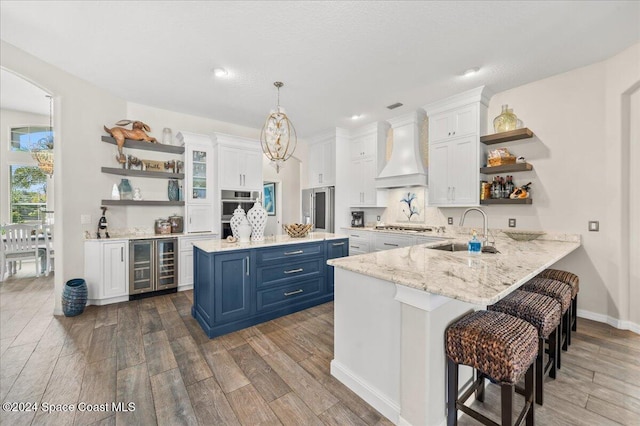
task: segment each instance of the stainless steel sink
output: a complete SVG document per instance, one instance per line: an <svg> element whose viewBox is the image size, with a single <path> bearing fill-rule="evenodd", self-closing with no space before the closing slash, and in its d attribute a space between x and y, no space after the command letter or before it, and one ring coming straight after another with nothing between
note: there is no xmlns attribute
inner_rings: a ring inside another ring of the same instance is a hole
<svg viewBox="0 0 640 426"><path fill-rule="evenodd" d="M469 250L467 244L461 243L446 243L448 244L432 247L428 247L431 249L445 251L454 252L461 251L465 251Z"/></svg>

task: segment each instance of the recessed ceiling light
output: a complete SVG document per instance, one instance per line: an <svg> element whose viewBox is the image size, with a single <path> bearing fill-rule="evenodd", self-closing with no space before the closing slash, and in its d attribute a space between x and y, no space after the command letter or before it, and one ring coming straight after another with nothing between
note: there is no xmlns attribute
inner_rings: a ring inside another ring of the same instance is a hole
<svg viewBox="0 0 640 426"><path fill-rule="evenodd" d="M217 77L224 77L228 75L228 74L227 70L221 67L217 67L212 69L213 74Z"/></svg>
<svg viewBox="0 0 640 426"><path fill-rule="evenodd" d="M478 72L479 71L479 67L472 67L474 68L470 68L464 71L463 76L468 77Z"/></svg>
<svg viewBox="0 0 640 426"><path fill-rule="evenodd" d="M352 115L351 119L354 120L360 119L362 116L362 114L355 114L353 115Z"/></svg>

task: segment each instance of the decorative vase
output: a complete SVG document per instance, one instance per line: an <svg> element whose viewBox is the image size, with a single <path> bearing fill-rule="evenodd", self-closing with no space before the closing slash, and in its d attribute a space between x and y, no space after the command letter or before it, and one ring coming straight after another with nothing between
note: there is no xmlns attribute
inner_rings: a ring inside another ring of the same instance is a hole
<svg viewBox="0 0 640 426"><path fill-rule="evenodd" d="M133 198L133 191L128 179L123 178L120 183L118 187L120 195L120 199L123 200L132 200Z"/></svg>
<svg viewBox="0 0 640 426"><path fill-rule="evenodd" d="M509 109L507 103L502 106L502 113L495 118L493 122L495 132L499 133L517 129L517 117L512 111L512 109Z"/></svg>
<svg viewBox="0 0 640 426"><path fill-rule="evenodd" d="M142 200L141 191L140 193L140 188L135 188L134 191L133 196L133 200L137 201L141 201Z"/></svg>
<svg viewBox="0 0 640 426"><path fill-rule="evenodd" d="M239 242L249 242L252 232L252 227L246 217L245 215L242 219L242 220L238 226L238 238Z"/></svg>
<svg viewBox="0 0 640 426"><path fill-rule="evenodd" d="M120 200L120 192L117 184L114 183L113 185L111 197L112 200Z"/></svg>
<svg viewBox="0 0 640 426"><path fill-rule="evenodd" d="M168 145L172 145L173 142L172 131L170 128L164 128L163 131L162 140L162 144Z"/></svg>
<svg viewBox="0 0 640 426"><path fill-rule="evenodd" d="M168 182L168 195L169 201L179 201L180 195L178 180L176 179L169 179Z"/></svg>
<svg viewBox="0 0 640 426"><path fill-rule="evenodd" d="M75 316L83 313L87 300L87 287L84 279L75 278L77 279L72 279L66 282L63 292L62 299L62 307L64 315L68 317Z"/></svg>
<svg viewBox="0 0 640 426"><path fill-rule="evenodd" d="M265 209L263 208L260 200L254 203L254 205L247 213L247 218L252 228L251 241L264 241L264 232L266 225L267 213Z"/></svg>
<svg viewBox="0 0 640 426"><path fill-rule="evenodd" d="M230 220L230 225L232 232L233 237L237 239L239 238L239 227L243 220L246 220L246 213L239 203L238 206L234 211L232 218Z"/></svg>

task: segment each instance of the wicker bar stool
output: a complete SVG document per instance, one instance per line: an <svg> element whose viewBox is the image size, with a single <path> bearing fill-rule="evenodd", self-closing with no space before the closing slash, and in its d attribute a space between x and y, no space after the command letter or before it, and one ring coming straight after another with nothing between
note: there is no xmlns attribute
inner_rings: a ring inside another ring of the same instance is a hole
<svg viewBox="0 0 640 426"><path fill-rule="evenodd" d="M573 332L577 331L577 310L579 287L579 278L577 275L567 271L554 269L546 269L536 276L536 277L555 279L571 286L572 301L571 310L571 329ZM571 333L570 333L567 340L569 346L571 343Z"/></svg>
<svg viewBox="0 0 640 426"><path fill-rule="evenodd" d="M534 425L534 415L535 361L538 349L538 334L535 327L523 320L501 312L485 311L477 311L462 318L449 326L445 333L448 371L447 378L448 397L447 406L447 426L457 425L457 411L459 410L486 425L497 425L495 421L463 404L476 391L476 400L484 401L484 376L501 385L501 426L513 425L513 397L516 383L521 376L525 374L525 404L516 421L519 425L526 417L526 426ZM474 383L459 397L458 392L458 369L461 364L473 367L478 373Z"/></svg>
<svg viewBox="0 0 640 426"><path fill-rule="evenodd" d="M539 336L538 343L538 354L536 358L536 403L543 405L543 390L544 376L548 373L550 377L556 379L556 362L558 350L558 337L561 332L560 325L562 316L560 303L554 299L537 293L516 290L495 304L486 308L491 311L502 312L524 320L536 327ZM548 342L548 361L544 365L545 342Z"/></svg>
<svg viewBox="0 0 640 426"><path fill-rule="evenodd" d="M568 347L568 336L570 332L570 326L569 309L571 305L571 291L570 286L560 281L551 279L534 277L522 286L520 289L526 291L541 294L553 298L561 304L562 311L561 332L559 339L559 344L565 352ZM561 351L557 351L557 368L561 369Z"/></svg>

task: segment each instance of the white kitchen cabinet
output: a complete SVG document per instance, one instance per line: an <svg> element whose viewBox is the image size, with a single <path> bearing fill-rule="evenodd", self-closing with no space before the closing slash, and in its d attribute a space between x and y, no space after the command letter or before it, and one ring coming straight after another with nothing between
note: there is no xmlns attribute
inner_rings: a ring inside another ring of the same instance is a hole
<svg viewBox="0 0 640 426"><path fill-rule="evenodd" d="M478 171L481 165L480 135L485 133L487 116L488 95L483 86L424 107L429 118L429 186L428 197L430 206L444 207L479 206L479 197L480 175Z"/></svg>
<svg viewBox="0 0 640 426"><path fill-rule="evenodd" d="M381 251L403 247L411 246L416 244L416 236L397 234L388 234L379 232L374 235L374 241L373 252Z"/></svg>
<svg viewBox="0 0 640 426"><path fill-rule="evenodd" d="M240 190L244 191L255 190L262 191L263 186L262 165L262 154L259 142L233 136L217 134L218 152L219 188L226 190Z"/></svg>
<svg viewBox="0 0 640 426"><path fill-rule="evenodd" d="M335 134L329 138L311 142L309 147L308 172L308 183L310 188L329 186L335 185Z"/></svg>
<svg viewBox="0 0 640 426"><path fill-rule="evenodd" d="M349 241L349 255L356 255L369 253L371 251L371 247L372 231L356 230L350 228L343 228L343 232L348 235Z"/></svg>
<svg viewBox="0 0 640 426"><path fill-rule="evenodd" d="M429 141L432 143L443 140L447 140L472 134L478 133L478 129L477 104L460 107L452 111L448 111L429 117Z"/></svg>
<svg viewBox="0 0 640 426"><path fill-rule="evenodd" d="M194 243L210 240L218 237L218 234L211 234L207 237L199 236L195 237L187 236L183 236L179 237L179 253L180 257L179 262L179 271L178 290L180 291L193 288L193 247Z"/></svg>
<svg viewBox="0 0 640 426"><path fill-rule="evenodd" d="M220 147L220 189L226 189L249 190L262 190L262 160L261 153L249 151L248 152L233 148L225 147Z"/></svg>
<svg viewBox="0 0 640 426"><path fill-rule="evenodd" d="M85 280L87 284L89 304L101 305L129 300L128 249L128 240L92 240L85 242Z"/></svg>
<svg viewBox="0 0 640 426"><path fill-rule="evenodd" d="M217 198L214 183L214 151L213 142L209 136L181 131L177 136L185 145L185 214L184 233L213 232L214 220L213 220Z"/></svg>
<svg viewBox="0 0 640 426"><path fill-rule="evenodd" d="M350 146L351 159L350 164L350 187L349 199L351 207L385 207L386 198L378 200L378 191L376 185L376 179L384 164L384 157L386 142L386 137L389 127L388 123L377 122L355 131Z"/></svg>

